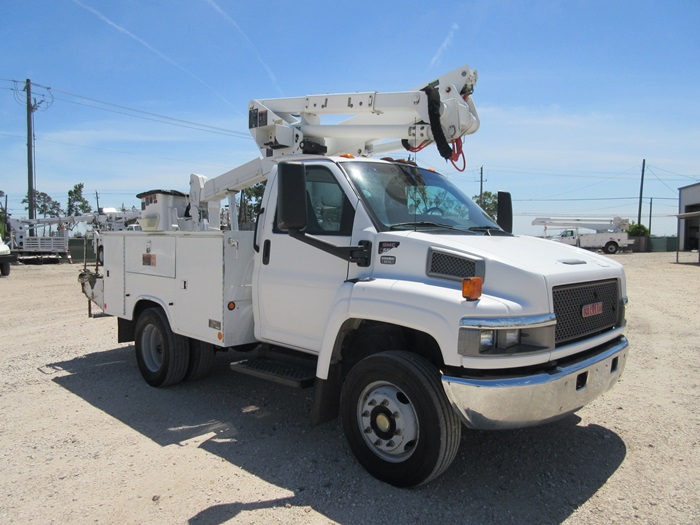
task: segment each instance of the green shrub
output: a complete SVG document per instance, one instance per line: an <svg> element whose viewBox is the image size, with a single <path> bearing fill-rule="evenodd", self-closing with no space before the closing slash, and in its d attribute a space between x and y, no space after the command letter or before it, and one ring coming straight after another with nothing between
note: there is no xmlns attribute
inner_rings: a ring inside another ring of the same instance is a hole
<svg viewBox="0 0 700 525"><path fill-rule="evenodd" d="M633 223L627 230L628 235L632 236L649 237L650 235L648 228L641 224L635 224Z"/></svg>

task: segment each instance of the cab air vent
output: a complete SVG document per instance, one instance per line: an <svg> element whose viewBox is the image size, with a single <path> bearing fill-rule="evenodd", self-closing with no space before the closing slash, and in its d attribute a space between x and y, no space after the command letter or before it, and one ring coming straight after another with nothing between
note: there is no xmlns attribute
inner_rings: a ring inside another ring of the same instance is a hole
<svg viewBox="0 0 700 525"><path fill-rule="evenodd" d="M477 265L475 261L461 257L436 251L431 251L428 263L428 275L438 277L456 279L461 279L467 277L473 277L477 275Z"/></svg>

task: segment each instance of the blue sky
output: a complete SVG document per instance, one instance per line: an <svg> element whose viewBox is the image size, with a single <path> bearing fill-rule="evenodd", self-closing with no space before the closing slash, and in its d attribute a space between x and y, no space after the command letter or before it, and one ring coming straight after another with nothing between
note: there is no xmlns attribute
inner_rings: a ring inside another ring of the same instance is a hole
<svg viewBox="0 0 700 525"><path fill-rule="evenodd" d="M36 187L65 205L67 191L81 181L89 198L99 191L101 207L138 204L134 194L152 188L187 190L190 172L213 177L257 156L257 150L247 130L247 106L250 99L353 91L403 91L467 63L480 72L474 98L481 120L481 130L465 139L468 169L460 174L431 150L419 153L418 161L445 173L471 196L479 192L479 167L484 166L485 191L509 190L513 193L516 233L542 234L542 228L529 225L536 216L626 217L637 220L642 158L647 162L641 223L648 226L651 200L653 234L676 234L677 188L700 182L700 2L692 0L650 1L603 0L537 1L494 0L449 2L236 2L229 0L0 0L0 33L4 39L0 60L0 189L8 193L10 212L19 217L27 214L20 202L27 190L25 79L31 79L41 107L33 114L36 143Z"/></svg>

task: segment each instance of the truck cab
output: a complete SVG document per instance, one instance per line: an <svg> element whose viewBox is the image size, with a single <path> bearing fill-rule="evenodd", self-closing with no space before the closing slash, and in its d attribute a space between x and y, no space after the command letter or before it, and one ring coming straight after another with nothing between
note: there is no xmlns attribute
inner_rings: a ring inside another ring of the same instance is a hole
<svg viewBox="0 0 700 525"><path fill-rule="evenodd" d="M568 244L575 245L576 243L577 234L576 230L571 229L567 229L562 231L559 236L559 240Z"/></svg>

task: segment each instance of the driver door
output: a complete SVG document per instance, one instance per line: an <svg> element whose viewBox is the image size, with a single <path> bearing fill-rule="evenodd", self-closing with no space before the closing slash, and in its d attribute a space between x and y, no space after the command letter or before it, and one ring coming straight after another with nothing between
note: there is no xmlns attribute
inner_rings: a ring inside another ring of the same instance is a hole
<svg viewBox="0 0 700 525"><path fill-rule="evenodd" d="M257 232L261 240L255 279L256 338L265 341L314 352L319 352L327 320L334 306L338 290L348 276L348 262L294 239L277 227L276 218L277 186L276 175L267 182L273 186L264 205L263 232ZM354 210L336 176L342 176L334 164L327 162L306 165L307 221L306 233L339 246L350 246L351 240Z"/></svg>

